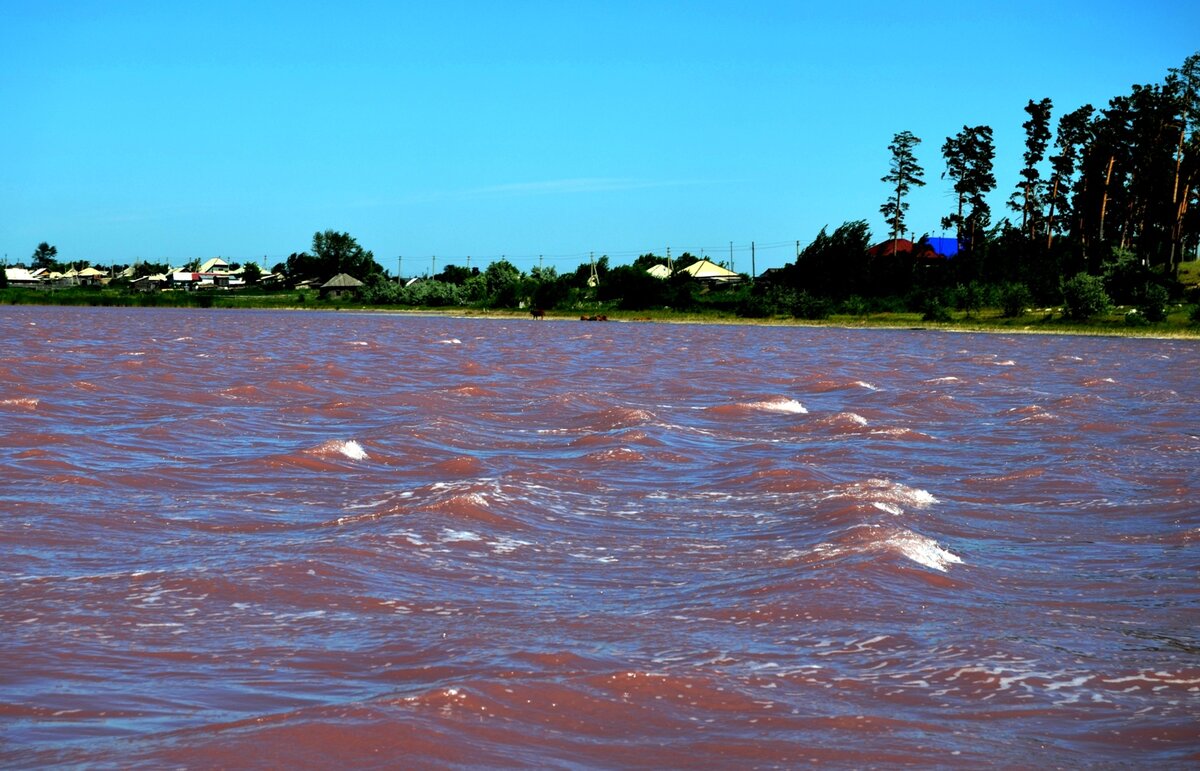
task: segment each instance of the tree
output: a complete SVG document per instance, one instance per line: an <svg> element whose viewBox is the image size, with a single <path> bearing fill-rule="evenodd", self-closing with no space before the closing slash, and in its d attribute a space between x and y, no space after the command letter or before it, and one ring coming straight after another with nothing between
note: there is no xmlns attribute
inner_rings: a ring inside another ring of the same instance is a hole
<svg viewBox="0 0 1200 771"><path fill-rule="evenodd" d="M262 275L262 270L256 262L249 262L244 267L242 273L244 281L248 285L254 285L258 283Z"/></svg>
<svg viewBox="0 0 1200 771"><path fill-rule="evenodd" d="M1082 321L1110 310L1111 302L1106 292L1101 278L1081 272L1063 284L1063 292L1065 311L1068 318Z"/></svg>
<svg viewBox="0 0 1200 771"><path fill-rule="evenodd" d="M33 270L40 269L53 270L57 268L58 264L56 260L57 248L45 242L41 242L35 250L32 256L32 266Z"/></svg>
<svg viewBox="0 0 1200 771"><path fill-rule="evenodd" d="M521 273L513 264L504 258L490 264L484 272L484 279L486 283L488 303L494 307L515 307L519 302L518 295L521 283Z"/></svg>
<svg viewBox="0 0 1200 771"><path fill-rule="evenodd" d="M955 229L961 247L972 261L975 256L976 236L990 224L991 211L985 197L995 186L996 182L993 171L994 147L991 128L985 125L971 127L965 126L955 137L946 138L942 151L948 167L943 176L952 179L957 203L956 212L942 219L942 227Z"/></svg>
<svg viewBox="0 0 1200 771"><path fill-rule="evenodd" d="M1039 217L1044 190L1038 166L1043 161L1051 133L1049 127L1052 105L1052 101L1047 97L1038 102L1029 101L1025 108L1030 117L1022 126L1026 133L1026 149L1023 157L1024 165L1021 171L1021 180L1009 201L1010 208L1021 213L1021 228L1028 236L1031 242L1036 238Z"/></svg>
<svg viewBox="0 0 1200 771"><path fill-rule="evenodd" d="M1087 104L1061 117L1058 124L1055 141L1055 146L1058 152L1049 159L1053 170L1048 197L1048 213L1046 219L1046 248L1050 248L1056 230L1060 230L1057 222L1069 220L1071 213L1069 191L1072 187L1081 149L1088 141L1094 110L1091 105Z"/></svg>
<svg viewBox="0 0 1200 771"><path fill-rule="evenodd" d="M345 273L361 280L374 273L382 273L384 269L375 262L372 252L364 250L348 233L327 230L313 234L312 255L315 260L316 274L315 278L325 281L340 273Z"/></svg>
<svg viewBox="0 0 1200 771"><path fill-rule="evenodd" d="M459 286L463 285L471 276L480 274L479 268L472 268L470 269L452 264L447 264L440 273L432 277L435 280Z"/></svg>
<svg viewBox="0 0 1200 771"><path fill-rule="evenodd" d="M170 266L164 263L136 262L133 268L133 278L140 278L157 274L165 274L170 271Z"/></svg>
<svg viewBox="0 0 1200 771"><path fill-rule="evenodd" d="M914 149L922 140L906 130L896 134L887 149L891 152L890 171L880 180L894 187L894 198L890 198L879 208L886 222L891 225L893 242L904 232L904 216L909 207L909 203L903 199L912 186L924 186L923 169L915 160Z"/></svg>
<svg viewBox="0 0 1200 771"><path fill-rule="evenodd" d="M1200 51L1188 57L1180 68L1171 68L1170 75L1177 81L1181 115L1172 198L1174 210L1169 263L1172 268L1176 267L1184 251L1187 212L1200 174Z"/></svg>
<svg viewBox="0 0 1200 771"><path fill-rule="evenodd" d="M784 279L794 290L806 290L813 294L829 297L843 298L858 291L860 286L870 278L865 273L867 250L870 244L870 233L868 225L864 220L843 222L831 235L824 227L802 252L793 267L785 268Z"/></svg>

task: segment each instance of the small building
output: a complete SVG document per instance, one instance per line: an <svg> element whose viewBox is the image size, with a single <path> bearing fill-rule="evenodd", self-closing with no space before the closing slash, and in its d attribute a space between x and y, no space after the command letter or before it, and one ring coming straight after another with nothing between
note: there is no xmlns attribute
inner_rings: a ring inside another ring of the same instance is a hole
<svg viewBox="0 0 1200 771"><path fill-rule="evenodd" d="M702 282L718 284L728 284L742 281L742 276L705 259L702 259L681 269L676 273L685 273Z"/></svg>
<svg viewBox="0 0 1200 771"><path fill-rule="evenodd" d="M959 251L959 243L955 238L925 237L917 242L902 238L894 239L888 239L872 246L867 252L870 257L875 258L910 257L916 260L932 261L947 260L957 255Z"/></svg>
<svg viewBox="0 0 1200 771"><path fill-rule="evenodd" d="M195 289L200 284L200 274L188 271L173 271L170 275L170 285L174 288L179 288L187 290Z"/></svg>
<svg viewBox="0 0 1200 771"><path fill-rule="evenodd" d="M867 250L867 254L871 257L894 257L900 255L911 255L914 251L914 243L910 240L902 238L888 239L872 246Z"/></svg>
<svg viewBox="0 0 1200 771"><path fill-rule="evenodd" d="M667 266L660 264L656 264L646 269L647 273L656 278L665 280L671 276L671 272Z"/></svg>
<svg viewBox="0 0 1200 771"><path fill-rule="evenodd" d="M81 270L76 274L79 284L85 286L96 286L102 283L107 274L90 266Z"/></svg>
<svg viewBox="0 0 1200 771"><path fill-rule="evenodd" d="M131 288L140 291L158 291L169 285L170 281L169 277L165 274L154 274L137 278L130 281Z"/></svg>
<svg viewBox="0 0 1200 771"><path fill-rule="evenodd" d="M344 273L340 273L321 285L319 290L321 299L337 299L347 296L356 297L361 290L362 282Z"/></svg>
<svg viewBox="0 0 1200 771"><path fill-rule="evenodd" d="M950 259L956 256L960 250L960 245L956 238L930 237L924 240L936 257L946 259Z"/></svg>
<svg viewBox="0 0 1200 771"><path fill-rule="evenodd" d="M27 269L18 267L8 268L4 268L6 278L10 287L37 287L41 286L41 280Z"/></svg>
<svg viewBox="0 0 1200 771"><path fill-rule="evenodd" d="M198 272L205 274L230 273L230 267L228 263L219 257L215 257L208 260L199 266Z"/></svg>

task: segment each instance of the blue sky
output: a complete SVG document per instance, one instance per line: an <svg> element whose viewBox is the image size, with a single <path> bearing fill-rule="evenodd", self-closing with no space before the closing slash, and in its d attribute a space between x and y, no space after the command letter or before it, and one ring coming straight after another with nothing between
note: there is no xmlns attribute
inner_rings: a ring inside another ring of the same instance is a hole
<svg viewBox="0 0 1200 771"><path fill-rule="evenodd" d="M951 203L942 174L941 143L965 124L993 126L997 147L994 210L999 213L1018 178L1027 100L1049 96L1058 115L1089 102L1101 107L1135 83L1157 82L1200 46L1200 3L1175 0L976 3L794 2L303 2L73 2L0 0L0 248L10 263L27 259L41 240L58 246L60 259L181 262L213 256L272 264L308 247L317 230L349 231L389 271L413 275L451 262L481 267L503 255L526 271L540 262L567 272L594 252L621 264L644 252L692 251L728 261L733 241L735 269L750 271L750 241L756 241L756 270L784 264L823 227L866 218L878 240L888 234L878 210L886 198L887 146L896 132L909 129L924 140L917 152L928 184L911 195L908 229L937 235Z"/></svg>

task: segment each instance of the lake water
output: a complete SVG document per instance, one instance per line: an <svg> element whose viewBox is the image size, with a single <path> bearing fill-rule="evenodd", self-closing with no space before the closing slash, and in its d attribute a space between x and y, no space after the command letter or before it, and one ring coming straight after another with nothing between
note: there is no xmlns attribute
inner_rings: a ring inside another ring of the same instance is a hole
<svg viewBox="0 0 1200 771"><path fill-rule="evenodd" d="M1200 342L813 328L464 319L383 314L0 307L0 766L11 767L713 767L957 765L1197 765L1200 750Z"/></svg>

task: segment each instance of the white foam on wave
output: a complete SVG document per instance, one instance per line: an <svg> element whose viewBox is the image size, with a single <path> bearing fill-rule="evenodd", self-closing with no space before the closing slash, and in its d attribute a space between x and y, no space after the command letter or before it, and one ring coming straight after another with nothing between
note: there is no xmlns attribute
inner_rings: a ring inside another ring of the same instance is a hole
<svg viewBox="0 0 1200 771"><path fill-rule="evenodd" d="M442 529L441 536L442 543L463 542L475 542L483 540L481 536L471 531L447 529Z"/></svg>
<svg viewBox="0 0 1200 771"><path fill-rule="evenodd" d="M439 344L454 345L462 345L461 340L456 338L450 338L437 341Z"/></svg>
<svg viewBox="0 0 1200 771"><path fill-rule="evenodd" d="M494 541L488 542L488 546L492 547L493 552L499 554L508 554L523 546L531 546L532 542L513 538L507 536L503 536Z"/></svg>
<svg viewBox="0 0 1200 771"><path fill-rule="evenodd" d="M946 572L949 565L963 563L962 559L939 545L935 540L907 530L892 535L884 542L886 547L899 552L903 556L917 563L941 572Z"/></svg>
<svg viewBox="0 0 1200 771"><path fill-rule="evenodd" d="M11 407L17 407L27 409L35 409L39 403L39 399L35 398L25 397L23 398L17 398L0 400L0 406Z"/></svg>
<svg viewBox="0 0 1200 771"><path fill-rule="evenodd" d="M877 391L881 390L879 387L865 381L859 380L853 384L871 391Z"/></svg>
<svg viewBox="0 0 1200 771"><path fill-rule="evenodd" d="M886 513L898 516L902 514L904 510L900 507L894 504L886 502L876 501L872 503L873 507Z"/></svg>
<svg viewBox="0 0 1200 771"><path fill-rule="evenodd" d="M355 440L331 440L315 448L314 452L319 455L340 454L353 460L364 460L369 457L363 447Z"/></svg>
<svg viewBox="0 0 1200 771"><path fill-rule="evenodd" d="M363 460L369 458L363 447L356 440L348 440L340 444L339 452L352 460Z"/></svg>
<svg viewBox="0 0 1200 771"><path fill-rule="evenodd" d="M960 378L953 376L945 376L947 377L942 377L930 379L925 381L927 383L939 383L960 382Z"/></svg>
<svg viewBox="0 0 1200 771"><path fill-rule="evenodd" d="M902 484L881 479L870 479L865 482L852 484L847 487L844 494L856 498L860 498L875 504L885 504L923 509L939 502L937 498L924 489L909 487Z"/></svg>
<svg viewBox="0 0 1200 771"><path fill-rule="evenodd" d="M792 550L784 555L784 560L799 559L811 554L821 559L837 558L849 554L875 554L883 552L897 554L921 565L940 572L947 572L950 565L964 563L961 558L944 548L935 540L906 529L897 529L890 525L861 523L848 528L836 542L818 543L807 552Z"/></svg>
<svg viewBox="0 0 1200 771"><path fill-rule="evenodd" d="M747 404L747 406L753 409L764 411L785 413L792 414L807 414L808 410L799 402L794 399L786 398L771 399Z"/></svg>

